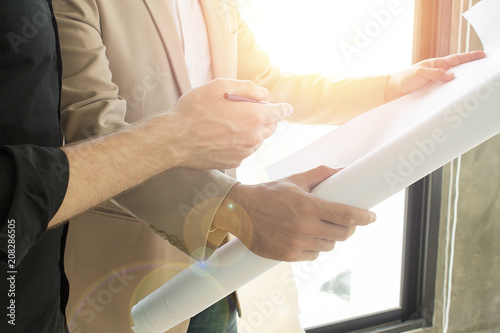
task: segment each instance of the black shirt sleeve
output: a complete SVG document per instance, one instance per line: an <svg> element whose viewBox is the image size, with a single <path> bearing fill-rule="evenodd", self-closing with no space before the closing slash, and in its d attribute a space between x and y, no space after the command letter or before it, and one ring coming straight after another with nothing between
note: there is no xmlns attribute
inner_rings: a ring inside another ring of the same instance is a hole
<svg viewBox="0 0 500 333"><path fill-rule="evenodd" d="M10 146L0 147L0 238L1 261L6 261L9 247L9 235L15 234L15 249L16 265L21 261L28 251L42 236L46 230L48 224L59 208L65 196L69 175L69 169L67 157L63 151L57 148L43 147L31 145Z"/></svg>

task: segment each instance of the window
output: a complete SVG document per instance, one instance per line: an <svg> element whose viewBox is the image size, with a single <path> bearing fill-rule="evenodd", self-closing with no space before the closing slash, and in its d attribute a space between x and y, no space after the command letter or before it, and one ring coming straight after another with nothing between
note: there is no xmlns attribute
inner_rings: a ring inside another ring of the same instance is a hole
<svg viewBox="0 0 500 333"><path fill-rule="evenodd" d="M394 331L425 326L433 320L421 312L424 303L433 300L433 290L436 248L432 247L437 231L440 191L440 173L438 172L373 208L378 216L378 222L368 227L358 228L355 235L345 243L338 243L334 251L322 254L316 261L292 264L295 281L298 289L301 325L309 332L349 332L379 325L390 325ZM238 0L240 11L254 33L259 44L281 68L283 72L300 73L319 73L339 77L371 75L390 73L409 67L415 57L413 40L414 28L420 22L414 22L415 12L415 0L395 0ZM285 157L334 129L330 126L310 126L285 124L279 127L274 137L268 140L258 152L243 162L238 171L238 179L244 183L254 183L266 181L265 167ZM430 197L437 199L430 204ZM436 220L432 226L429 220Z"/></svg>

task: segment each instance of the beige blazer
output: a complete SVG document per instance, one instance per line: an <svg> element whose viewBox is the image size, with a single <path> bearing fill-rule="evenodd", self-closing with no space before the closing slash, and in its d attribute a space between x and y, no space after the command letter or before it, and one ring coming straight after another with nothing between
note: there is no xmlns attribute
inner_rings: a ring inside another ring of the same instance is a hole
<svg viewBox="0 0 500 333"><path fill-rule="evenodd" d="M67 243L65 263L71 289L67 314L71 332L130 332L130 307L188 265L190 258L186 253L197 259L204 258L206 247L216 247L226 235L221 230L211 230L210 225L218 206L236 181L217 170L199 171L178 168L165 172L142 185L119 196L114 200L121 208L109 202L71 220ZM54 0L54 9L58 20L63 66L62 120L67 143L110 133L172 107L180 96L191 88L182 49L165 0ZM290 120L305 123L340 123L383 103L387 76L340 80L318 75L296 76L282 76L277 67L273 67L267 55L257 47L253 35L241 19L234 0L200 0L207 25L214 77L248 79L271 90L271 101L290 102L296 111ZM188 323L184 322L170 332L185 332ZM153 225L158 237L147 225Z"/></svg>

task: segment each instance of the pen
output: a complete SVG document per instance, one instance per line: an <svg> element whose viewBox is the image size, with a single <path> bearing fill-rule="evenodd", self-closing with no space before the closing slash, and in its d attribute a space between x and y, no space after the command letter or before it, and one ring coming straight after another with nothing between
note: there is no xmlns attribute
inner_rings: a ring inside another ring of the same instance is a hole
<svg viewBox="0 0 500 333"><path fill-rule="evenodd" d="M250 102L257 103L268 104L268 102L247 98L233 94L227 92L222 96L226 99L231 101L242 102Z"/></svg>

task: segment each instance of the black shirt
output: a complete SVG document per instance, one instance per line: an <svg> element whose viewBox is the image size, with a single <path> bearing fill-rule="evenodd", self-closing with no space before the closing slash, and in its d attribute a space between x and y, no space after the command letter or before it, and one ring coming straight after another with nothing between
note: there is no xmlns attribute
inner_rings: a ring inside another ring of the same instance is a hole
<svg viewBox="0 0 500 333"><path fill-rule="evenodd" d="M67 283L63 271L63 251L67 226L47 230L48 223L58 209L64 197L68 180L68 162L64 153L58 147L62 144L59 110L61 84L60 80L61 68L56 25L49 0L1 0L0 5L0 305L0 332L62 332L65 326L64 309L67 298Z"/></svg>

